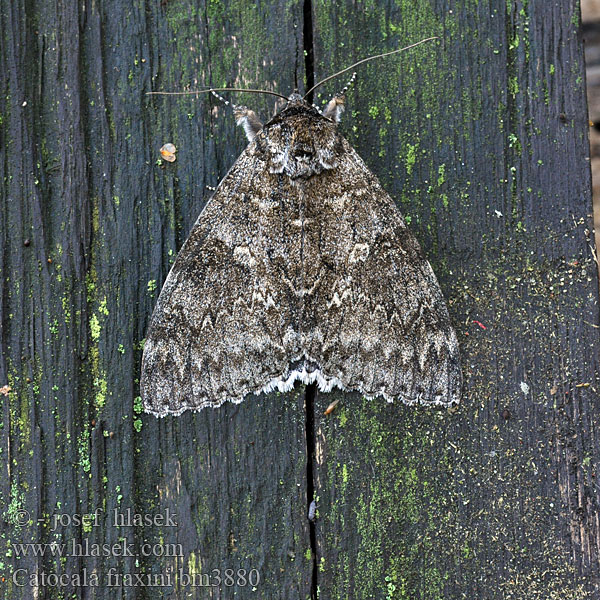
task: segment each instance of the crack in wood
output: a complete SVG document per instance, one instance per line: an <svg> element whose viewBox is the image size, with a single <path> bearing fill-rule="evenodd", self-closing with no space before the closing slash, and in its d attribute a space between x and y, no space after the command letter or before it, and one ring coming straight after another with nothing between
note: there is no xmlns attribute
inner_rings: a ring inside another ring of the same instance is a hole
<svg viewBox="0 0 600 600"><path fill-rule="evenodd" d="M316 393L316 384L306 385L305 392L306 430L307 460L307 516L311 511L311 504L315 498L314 460L315 454L315 427L314 416ZM318 571L315 522L314 519L309 519L309 526L310 546L312 562L311 600L316 600L318 585L317 581Z"/></svg>
<svg viewBox="0 0 600 600"><path fill-rule="evenodd" d="M311 512L311 504L315 499L314 459L315 453L315 427L314 416L316 393L316 384L306 385L305 392L307 463L306 479L307 483L307 518ZM312 10L312 0L303 0L303 45L305 61L306 90L310 90L314 85L315 81L314 58L314 44ZM314 518L309 520L309 532L312 563L311 590L311 600L318 600L318 569L316 535L316 530ZM309 104L313 102L313 95L311 91L306 98Z"/></svg>
<svg viewBox="0 0 600 600"><path fill-rule="evenodd" d="M303 41L305 60L306 90L310 90L315 85L314 56L313 19L312 18L312 0L304 0L303 7ZM307 95L306 100L310 105L313 101L313 94L312 92Z"/></svg>

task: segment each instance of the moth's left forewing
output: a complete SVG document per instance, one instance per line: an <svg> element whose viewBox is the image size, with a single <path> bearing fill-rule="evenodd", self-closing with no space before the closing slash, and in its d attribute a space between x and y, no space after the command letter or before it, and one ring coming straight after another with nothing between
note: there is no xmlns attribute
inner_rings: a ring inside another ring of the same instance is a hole
<svg viewBox="0 0 600 600"><path fill-rule="evenodd" d="M294 339L286 337L296 314L295 306L289 304L289 296L282 272L290 277L286 256L294 256L281 232L281 216L285 211L282 191L275 185L278 176L270 174L255 152L255 144L250 144L223 180L195 223L165 282L152 317L143 354L141 385L144 410L160 416L222 405L226 401L240 402L246 395L258 392L272 379L288 371L288 354L297 353ZM281 248L275 248L271 235L283 240Z"/></svg>
<svg viewBox="0 0 600 600"><path fill-rule="evenodd" d="M441 289L430 265L392 200L350 145L345 141L337 169L314 179L311 197L321 194L323 203L318 207L309 202L319 226L307 240L307 280L319 281L312 298L307 298L305 311L308 354L330 378L336 378L347 390L357 390L369 397L382 395L389 400L398 399L410 404L415 403L449 405L459 401L461 382L458 343Z"/></svg>

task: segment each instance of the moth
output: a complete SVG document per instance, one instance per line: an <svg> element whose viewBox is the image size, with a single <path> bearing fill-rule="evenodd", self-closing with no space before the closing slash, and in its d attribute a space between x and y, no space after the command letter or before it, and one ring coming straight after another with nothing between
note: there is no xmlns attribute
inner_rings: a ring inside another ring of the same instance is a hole
<svg viewBox="0 0 600 600"><path fill-rule="evenodd" d="M143 352L141 386L144 410L158 416L178 415L187 410L196 411L275 390L290 391L296 382L315 383L323 393L337 388L391 401L447 406L459 402L461 383L459 348L442 292L432 269L392 199L338 129L348 85L320 111L296 92L287 98L284 108L263 125L252 109L234 105L236 123L243 127L249 142L202 211L171 268L154 309Z"/></svg>

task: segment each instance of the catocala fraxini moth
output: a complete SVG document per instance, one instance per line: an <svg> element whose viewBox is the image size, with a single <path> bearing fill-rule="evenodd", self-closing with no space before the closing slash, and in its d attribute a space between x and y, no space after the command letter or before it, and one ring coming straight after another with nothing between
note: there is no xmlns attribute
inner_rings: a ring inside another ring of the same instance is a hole
<svg viewBox="0 0 600 600"><path fill-rule="evenodd" d="M249 395L290 390L296 381L316 384L325 393L335 387L373 397L427 405L450 405L459 401L461 378L457 340L440 287L432 269L391 198L336 127L344 107L344 95L337 95L322 112L295 93L290 96L284 108L263 126L254 112L242 107L233 107L237 121L245 130L249 143L202 211L168 275L154 311L144 347L141 383L144 410L159 416L241 401Z"/></svg>

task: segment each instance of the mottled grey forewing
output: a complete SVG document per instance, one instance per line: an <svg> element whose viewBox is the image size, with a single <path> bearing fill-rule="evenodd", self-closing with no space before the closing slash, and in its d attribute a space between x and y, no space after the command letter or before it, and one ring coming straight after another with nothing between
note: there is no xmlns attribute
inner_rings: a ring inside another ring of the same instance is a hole
<svg viewBox="0 0 600 600"><path fill-rule="evenodd" d="M334 170L312 179L306 189L307 223L304 242L305 256L305 287L315 290L303 298L301 340L309 357L330 380L338 380L337 386L358 391L370 397L381 395L389 400L400 399L406 403L440 404L447 405L459 401L461 382L458 344L441 290L431 267L393 202L351 146L346 141L338 163L339 174Z"/></svg>
<svg viewBox="0 0 600 600"><path fill-rule="evenodd" d="M281 176L268 174L252 143L236 162L199 217L168 275L154 311L144 347L141 388L145 410L158 415L179 414L185 410L221 405L225 400L240 402L246 394L258 391L270 380L287 372L289 357L298 351L295 332L299 316L297 305L290 296L289 282L297 279L302 268L295 239L289 237L281 218L290 211L290 199Z"/></svg>

